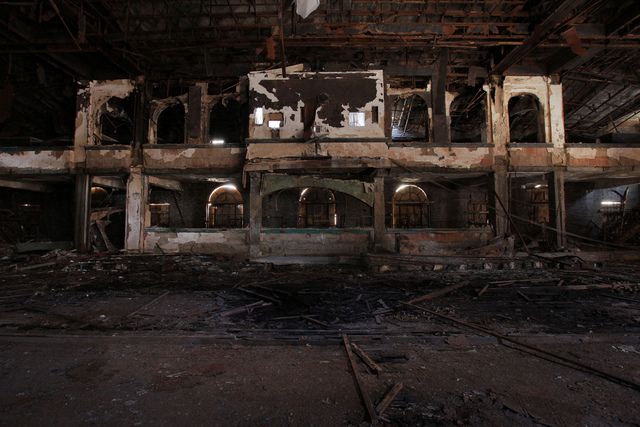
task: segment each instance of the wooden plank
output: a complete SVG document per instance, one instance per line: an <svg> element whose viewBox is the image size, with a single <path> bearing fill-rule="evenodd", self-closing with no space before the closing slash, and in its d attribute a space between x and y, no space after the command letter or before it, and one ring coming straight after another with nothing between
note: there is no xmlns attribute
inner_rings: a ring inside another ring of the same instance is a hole
<svg viewBox="0 0 640 427"><path fill-rule="evenodd" d="M401 382L395 384L386 394L384 397L376 407L376 411L378 416L382 416L386 410L395 399L403 387L403 383Z"/></svg>
<svg viewBox="0 0 640 427"><path fill-rule="evenodd" d="M158 296L142 306L130 313L126 316L128 318L133 316L143 310L151 306L161 299L168 295L171 292L169 291L166 292Z"/></svg>
<svg viewBox="0 0 640 427"><path fill-rule="evenodd" d="M364 363L373 371L377 374L381 373L383 369L375 362L371 359L369 355L356 344L355 343L351 343L353 350Z"/></svg>
<svg viewBox="0 0 640 427"><path fill-rule="evenodd" d="M464 282L466 283L461 283L453 285L434 291L430 293L413 299L407 302L409 304L414 304L426 301L429 301L439 297L447 294L468 285L468 283Z"/></svg>
<svg viewBox="0 0 640 427"><path fill-rule="evenodd" d="M351 369L359 394L367 412L368 420L372 423L377 423L377 418L378 418L372 403L365 391L361 380L357 371L357 367L354 359L349 340L347 335L343 334L342 337L347 356Z"/></svg>

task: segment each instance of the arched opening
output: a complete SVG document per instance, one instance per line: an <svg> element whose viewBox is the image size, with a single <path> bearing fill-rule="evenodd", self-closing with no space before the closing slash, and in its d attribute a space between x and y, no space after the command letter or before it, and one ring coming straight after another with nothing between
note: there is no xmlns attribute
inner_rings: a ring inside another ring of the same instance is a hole
<svg viewBox="0 0 640 427"><path fill-rule="evenodd" d="M451 143L477 143L486 142L486 136L485 91L481 89L469 88L473 90L465 90L453 100L450 107L451 129Z"/></svg>
<svg viewBox="0 0 640 427"><path fill-rule="evenodd" d="M133 95L124 99L113 97L102 105L99 120L99 128L100 130L99 141L101 145L131 145L133 138Z"/></svg>
<svg viewBox="0 0 640 427"><path fill-rule="evenodd" d="M209 117L209 137L211 143L219 144L224 143L238 143L242 141L243 135L243 127L242 123L243 117L243 109L241 104L232 97L225 97L212 106Z"/></svg>
<svg viewBox="0 0 640 427"><path fill-rule="evenodd" d="M207 208L207 227L214 228L239 228L243 227L244 210L243 199L242 195L234 185L230 184L225 184L213 190L209 197Z"/></svg>
<svg viewBox="0 0 640 427"><path fill-rule="evenodd" d="M512 97L509 101L508 105L510 142L533 143L545 143L544 121L543 112L540 102L536 96L529 94L523 94Z"/></svg>
<svg viewBox="0 0 640 427"><path fill-rule="evenodd" d="M407 96L402 96L395 97L392 102L392 115L391 119L392 129L392 140L401 141L428 141L429 125L428 106L424 98L414 93Z"/></svg>
<svg viewBox="0 0 640 427"><path fill-rule="evenodd" d="M177 103L166 108L161 112L157 120L157 144L179 144L184 142L185 116L185 108L181 103Z"/></svg>
<svg viewBox="0 0 640 427"><path fill-rule="evenodd" d="M421 228L430 226L430 221L429 202L426 194L422 189L415 185L402 185L395 190L392 203L393 207L393 228Z"/></svg>
<svg viewBox="0 0 640 427"><path fill-rule="evenodd" d="M335 196L331 190L323 188L306 188L301 191L298 204L298 227L307 228L319 228L336 227L337 223L336 204Z"/></svg>

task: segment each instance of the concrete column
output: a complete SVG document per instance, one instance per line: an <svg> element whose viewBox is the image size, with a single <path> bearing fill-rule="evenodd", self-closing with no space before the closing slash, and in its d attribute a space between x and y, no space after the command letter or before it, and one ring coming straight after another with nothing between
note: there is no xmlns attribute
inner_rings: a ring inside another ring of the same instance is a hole
<svg viewBox="0 0 640 427"><path fill-rule="evenodd" d="M492 202L492 209L494 213L494 221L496 232L496 237L508 235L510 231L509 226L509 220L505 209L508 210L510 205L510 194L509 177L506 165L502 164L494 164L493 183L493 191L490 198Z"/></svg>
<svg viewBox="0 0 640 427"><path fill-rule="evenodd" d="M374 219L373 223L374 227L374 247L376 251L382 248L386 229L385 224L385 206L384 183L384 177L380 176L376 176L374 179L374 205L373 207Z"/></svg>
<svg viewBox="0 0 640 427"><path fill-rule="evenodd" d="M249 242L250 258L255 258L260 256L260 239L262 224L262 205L261 182L262 177L260 173L251 173L250 178L249 216Z"/></svg>
<svg viewBox="0 0 640 427"><path fill-rule="evenodd" d="M553 233L555 236L555 243L559 249L566 247L566 216L564 178L564 169L561 167L554 167L554 171L547 174L547 179L549 191L549 211L551 227L557 229Z"/></svg>
<svg viewBox="0 0 640 427"><path fill-rule="evenodd" d="M148 222L148 179L142 172L142 167L131 167L127 185L126 206L125 248L127 251L140 252L144 251L144 229Z"/></svg>
<svg viewBox="0 0 640 427"><path fill-rule="evenodd" d="M89 248L89 231L90 199L91 179L90 175L82 173L77 175L76 174L75 189L74 232L74 238L75 248L80 252L87 252Z"/></svg>

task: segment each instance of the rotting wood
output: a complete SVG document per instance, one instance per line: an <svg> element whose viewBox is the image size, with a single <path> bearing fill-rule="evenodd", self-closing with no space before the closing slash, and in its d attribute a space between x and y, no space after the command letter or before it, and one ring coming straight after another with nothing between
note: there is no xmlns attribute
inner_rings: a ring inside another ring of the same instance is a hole
<svg viewBox="0 0 640 427"><path fill-rule="evenodd" d="M447 294L463 287L467 286L470 283L464 282L465 283L460 283L453 285L437 290L425 295L415 298L407 302L409 304L414 304L426 301L429 301L439 297Z"/></svg>
<svg viewBox="0 0 640 427"><path fill-rule="evenodd" d="M255 296L263 300L271 301L273 303L277 305L281 305L282 301L276 298L269 296L253 291L249 290L244 287L239 287L235 289L250 295Z"/></svg>
<svg viewBox="0 0 640 427"><path fill-rule="evenodd" d="M531 298L530 298L522 292L520 291L518 291L517 294L525 300L525 301L530 302L532 301Z"/></svg>
<svg viewBox="0 0 640 427"><path fill-rule="evenodd" d="M17 271L26 271L38 269L42 268L51 267L57 265L57 262L48 262L46 263L36 264L23 267L17 269Z"/></svg>
<svg viewBox="0 0 640 427"><path fill-rule="evenodd" d="M369 397L366 393L363 386L362 382L357 371L357 366L354 359L349 339L347 335L343 333L342 337L343 341L349 363L359 394L367 412L368 420L373 424L377 424L377 418L378 418L372 403Z"/></svg>
<svg viewBox="0 0 640 427"><path fill-rule="evenodd" d="M386 410L395 399L402 389L404 383L400 382L394 385L386 394L380 402L376 407L376 411L378 416L382 416Z"/></svg>
<svg viewBox="0 0 640 427"><path fill-rule="evenodd" d="M274 304L270 302L266 302L261 300L254 303L228 310L218 313L221 317L226 317L239 314L245 313L249 313L255 309L268 307Z"/></svg>
<svg viewBox="0 0 640 427"><path fill-rule="evenodd" d="M301 315L300 318L319 325L325 328L329 328L331 326L330 325L326 323L313 318L313 317L308 316L304 315Z"/></svg>
<svg viewBox="0 0 640 427"><path fill-rule="evenodd" d="M374 372L378 375L384 370L380 367L375 361L373 361L367 353L356 344L352 342L351 345L353 350L358 357Z"/></svg>
<svg viewBox="0 0 640 427"><path fill-rule="evenodd" d="M142 311L151 306L166 296L171 292L169 290L153 299L149 302L140 307L127 315L125 317L129 318L137 314L141 311Z"/></svg>
<svg viewBox="0 0 640 427"><path fill-rule="evenodd" d="M489 284L486 284L483 288L478 291L477 295L478 297L483 295L488 289L489 288Z"/></svg>
<svg viewBox="0 0 640 427"><path fill-rule="evenodd" d="M501 334L487 328L460 320L417 305L401 302L401 304L423 312L446 320L457 326L462 326L480 333L497 338L499 343L505 346L531 355L535 357L579 371L588 373L609 381L635 390L640 392L640 384L630 380L606 372L585 364L554 353L517 340ZM507 346L505 341L515 345L515 347Z"/></svg>

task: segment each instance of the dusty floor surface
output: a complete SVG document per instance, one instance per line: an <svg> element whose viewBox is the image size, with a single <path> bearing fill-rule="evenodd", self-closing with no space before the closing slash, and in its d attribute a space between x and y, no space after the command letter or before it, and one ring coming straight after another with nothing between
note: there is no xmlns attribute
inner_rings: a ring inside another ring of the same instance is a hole
<svg viewBox="0 0 640 427"><path fill-rule="evenodd" d="M401 271L382 273L347 267L268 268L205 257L131 256L85 257L55 254L40 259L6 260L0 266L0 425L234 425L362 425L367 418L340 335L346 334L383 368L376 376L359 358L355 359L365 393L375 406L396 383L403 383L402 389L379 422L388 425L542 425L559 426L640 425L640 370L640 269L631 265L606 266L599 270ZM418 306L529 344L549 353L534 355L519 346L401 303L457 283L464 286ZM574 363L592 367L607 375L586 372ZM554 356L569 359L571 368Z"/></svg>

